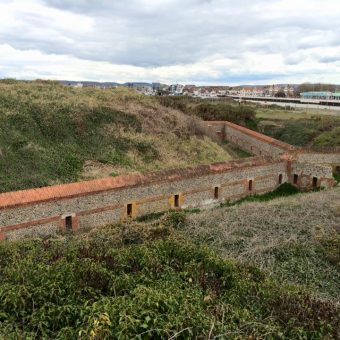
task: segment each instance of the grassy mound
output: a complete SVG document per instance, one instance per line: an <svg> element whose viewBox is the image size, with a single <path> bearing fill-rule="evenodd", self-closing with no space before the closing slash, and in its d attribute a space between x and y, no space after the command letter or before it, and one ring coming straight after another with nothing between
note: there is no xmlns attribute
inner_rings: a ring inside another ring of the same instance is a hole
<svg viewBox="0 0 340 340"><path fill-rule="evenodd" d="M225 150L210 140L202 136L197 128L197 119L176 110L162 106L156 100L139 95L126 89L106 90L87 88L72 88L49 82L38 82L0 81L0 169L0 191L6 191L36 187L124 173L137 170L144 171L214 162L227 160L231 158Z"/></svg>
<svg viewBox="0 0 340 340"><path fill-rule="evenodd" d="M0 337L10 338L85 338L94 339L117 338L125 339L138 338L142 339L161 338L210 338L219 336L229 338L311 338L336 337L339 323L339 312L333 303L318 300L293 287L281 286L270 280L258 269L224 260L206 248L195 245L179 237L169 223L172 219L166 218L169 226L144 225L137 228L132 225L106 227L79 239L67 238L59 240L35 240L4 244L0 245L0 275L2 279L0 287Z"/></svg>
<svg viewBox="0 0 340 340"><path fill-rule="evenodd" d="M336 187L330 191L323 191L305 194L298 194L288 197L283 197L263 202L256 200L218 209L187 215L185 221L181 221L181 233L200 244L205 244L214 249L223 257L231 258L246 264L254 265L264 270L272 277L282 282L304 285L306 289L323 298L339 300L340 282L340 236L340 188Z"/></svg>

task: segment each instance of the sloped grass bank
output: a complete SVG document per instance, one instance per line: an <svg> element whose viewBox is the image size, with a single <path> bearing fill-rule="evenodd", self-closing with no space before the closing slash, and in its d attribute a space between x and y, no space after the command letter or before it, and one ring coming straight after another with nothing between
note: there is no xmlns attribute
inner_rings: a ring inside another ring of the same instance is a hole
<svg viewBox="0 0 340 340"><path fill-rule="evenodd" d="M223 161L231 159L227 151L209 139L199 134L194 128L197 124L197 118L188 116L181 112L163 106L154 100L125 89L109 89L105 90L89 88L77 89L63 86L50 82L42 82L0 81L0 192L38 187L99 177L110 175L116 175L134 171L147 171ZM90 173L86 172L86 164L90 164L94 169Z"/></svg>
<svg viewBox="0 0 340 340"><path fill-rule="evenodd" d="M223 257L232 258L243 263L261 268L269 275L280 282L291 283L302 285L313 294L323 298L339 301L340 281L340 242L340 188L336 186L333 190L299 194L288 197L283 197L263 202L257 200L252 201L194 214L188 214L182 219L180 232L198 243L207 245Z"/></svg>
<svg viewBox="0 0 340 340"><path fill-rule="evenodd" d="M223 259L207 248L193 244L180 237L173 227L156 224L132 225L106 227L79 238L66 238L58 240L35 240L1 244L0 249L0 336L8 339L23 338L94 339L117 338L126 339L177 338L181 339L222 337L229 338L314 338L337 337L340 312L334 304L317 300L294 287L280 286L277 282L270 280L258 269Z"/></svg>

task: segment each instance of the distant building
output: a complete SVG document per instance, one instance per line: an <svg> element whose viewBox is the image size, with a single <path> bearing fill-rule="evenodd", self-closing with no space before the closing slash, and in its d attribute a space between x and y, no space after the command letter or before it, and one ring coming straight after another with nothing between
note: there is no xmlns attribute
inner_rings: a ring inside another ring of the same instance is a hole
<svg viewBox="0 0 340 340"><path fill-rule="evenodd" d="M169 88L169 92L173 95L181 95L183 94L184 86L185 85L177 84L171 84Z"/></svg>
<svg viewBox="0 0 340 340"><path fill-rule="evenodd" d="M240 96L251 97L261 97L265 95L263 87L245 87L247 88L242 88L239 90L239 94Z"/></svg>
<svg viewBox="0 0 340 340"><path fill-rule="evenodd" d="M340 92L336 92L334 93L327 91L313 91L309 92L306 92L300 93L300 97L303 99L314 99L333 100L340 100Z"/></svg>

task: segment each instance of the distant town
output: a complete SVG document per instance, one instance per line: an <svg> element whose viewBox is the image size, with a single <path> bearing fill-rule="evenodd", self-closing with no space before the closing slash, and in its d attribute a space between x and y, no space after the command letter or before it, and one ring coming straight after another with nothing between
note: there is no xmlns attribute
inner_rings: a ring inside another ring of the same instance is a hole
<svg viewBox="0 0 340 340"><path fill-rule="evenodd" d="M82 87L111 88L118 87L126 87L135 89L138 92L147 96L166 95L173 96L188 96L202 98L236 97L253 98L296 98L309 99L340 100L340 86L331 84L312 84L308 83L302 84L279 84L254 86L250 85L234 86L202 86L178 84L173 84L169 85L160 83L132 82L121 84L114 82L94 82L86 81L82 82L72 81L61 81L65 86Z"/></svg>

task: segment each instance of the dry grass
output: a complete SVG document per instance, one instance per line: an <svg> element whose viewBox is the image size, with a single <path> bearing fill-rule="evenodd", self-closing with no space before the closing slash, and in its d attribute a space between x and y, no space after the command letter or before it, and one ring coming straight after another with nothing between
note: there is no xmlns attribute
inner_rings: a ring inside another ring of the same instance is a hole
<svg viewBox="0 0 340 340"><path fill-rule="evenodd" d="M127 165L123 166L118 164L110 167L111 174L120 175L134 170L141 171L161 170L167 168L176 168L208 163L215 162L227 161L233 158L228 152L210 139L202 136L199 127L200 123L197 117L189 116L180 111L163 106L153 99L142 96L124 88L116 88L110 96L110 104L116 109L134 115L141 124L141 132L137 132L124 126L117 129L117 125L112 127L120 137L133 142L149 143L151 145L155 146L158 152L158 158L150 162L146 162L142 154L131 151L127 154L129 161ZM92 172L92 176L86 176L86 170L84 169L85 178L98 178L104 174L99 170L104 167L99 163L97 169Z"/></svg>
<svg viewBox="0 0 340 340"><path fill-rule="evenodd" d="M105 175L121 175L135 170L143 172L155 170L160 170L164 169L186 167L201 164L227 161L233 159L229 152L217 144L207 137L192 136L188 138L178 138L175 134L161 135L155 135L135 132L131 131L122 130L118 133L121 137L134 143L142 143L156 146L158 154L157 158L152 160L152 162L146 162L143 154L130 150L127 154L128 163L124 165L119 164L115 165L103 164L99 162L89 161L85 163L83 174L83 178L97 178Z"/></svg>
<svg viewBox="0 0 340 340"><path fill-rule="evenodd" d="M50 185L137 171L145 171L189 166L229 160L232 158L225 149L202 135L199 118L184 114L178 110L163 106L156 99L140 95L133 91L125 88L110 89L80 88L68 87L49 82L0 81L0 167L8 170L0 174L0 191L8 191Z"/></svg>
<svg viewBox="0 0 340 340"><path fill-rule="evenodd" d="M225 257L232 258L242 262L254 264L280 280L303 284L320 294L327 297L337 297L340 290L340 273L337 261L330 262L327 252L322 245L325 240L337 240L332 247L337 247L340 218L338 211L340 204L340 187L329 191L297 195L289 198L281 198L263 203L254 202L246 203L226 208L219 208L212 211L206 211L188 216L187 226L183 232L191 238L209 245ZM334 251L338 255L339 249Z"/></svg>

